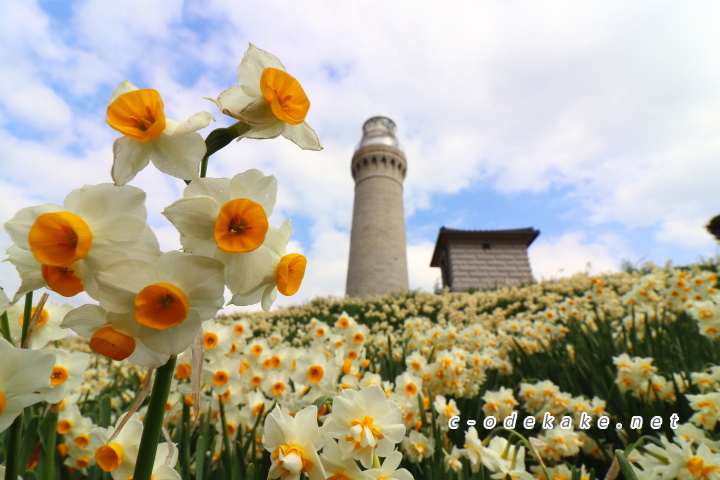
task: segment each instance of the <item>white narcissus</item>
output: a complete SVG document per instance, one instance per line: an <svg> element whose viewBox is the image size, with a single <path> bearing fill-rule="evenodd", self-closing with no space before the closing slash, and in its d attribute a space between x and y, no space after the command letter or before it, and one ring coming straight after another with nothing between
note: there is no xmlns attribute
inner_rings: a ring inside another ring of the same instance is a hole
<svg viewBox="0 0 720 480"><path fill-rule="evenodd" d="M90 432L90 449L94 451L95 461L102 470L110 473L114 480L128 479L133 473L139 451L140 440L143 430L143 424L139 419L138 414L133 414L131 418L123 425L121 430L116 436L112 438L125 416L122 416L118 419L115 426L93 428Z"/></svg>
<svg viewBox="0 0 720 480"><path fill-rule="evenodd" d="M272 256L269 250L260 248L265 241L269 227L268 219L274 207L277 193L277 183L274 176L266 176L258 170L252 169L231 178L201 178L193 181L184 189L184 197L167 207L163 213L179 231L185 252L214 258L225 264L225 283L233 294L244 294L258 287L272 267ZM247 257L248 252L256 253Z"/></svg>
<svg viewBox="0 0 720 480"><path fill-rule="evenodd" d="M93 298L97 298L96 272L108 263L130 258L150 260L160 254L157 238L146 223L145 191L131 186L118 187L111 184L84 185L70 192L61 205L49 204L21 209L4 227L16 247L9 250L11 263L16 264L23 281L21 288L14 297L13 301L17 301L25 293L44 285L65 296L72 296L84 290ZM44 284L40 286L37 274L38 268ZM32 253L33 259L28 258L27 252Z"/></svg>
<svg viewBox="0 0 720 480"><path fill-rule="evenodd" d="M150 161L162 172L181 179L188 180L198 178L199 165L207 150L205 142L197 130L207 127L214 118L209 112L198 112L183 122L165 118L163 101L158 92L152 89L140 89L126 79L115 90L110 99L107 111L107 121L110 126L124 135L116 140L113 145L114 161L111 174L116 185L123 185L133 179L138 172L147 166Z"/></svg>
<svg viewBox="0 0 720 480"><path fill-rule="evenodd" d="M128 260L111 264L100 270L96 276L98 282L100 306L113 313L123 315L132 314L135 322L140 326L136 336L149 348L159 354L176 355L186 350L201 330L202 321L213 317L223 305L224 283L224 266L213 258L174 251L161 254L154 262Z"/></svg>
<svg viewBox="0 0 720 480"><path fill-rule="evenodd" d="M373 468L366 471L373 478L377 480L385 479L390 480L413 480L414 478L410 472L404 468L398 469L399 466L402 460L402 455L400 451L395 451L386 457L379 468Z"/></svg>
<svg viewBox="0 0 720 480"><path fill-rule="evenodd" d="M51 352L42 350L30 350L17 348L0 336L0 386L0 433L8 428L16 417L28 406L43 400L43 394L37 393L50 386L50 378L55 362L55 357Z"/></svg>
<svg viewBox="0 0 720 480"><path fill-rule="evenodd" d="M90 359L90 354L78 351L74 352L70 352L60 349L54 349L50 351L56 356L55 365L50 376L50 381L52 388L44 392L44 398L47 403L59 403L67 397L70 393L83 382Z"/></svg>
<svg viewBox="0 0 720 480"><path fill-rule="evenodd" d="M338 444L343 453L343 458L356 458L366 469L372 466L373 455L388 456L395 450L395 445L403 440L406 429L402 422L402 414L399 406L394 402L387 399L384 391L378 385L371 385L358 391L346 389L334 399L332 417L326 423L323 428L326 434L338 440Z"/></svg>
<svg viewBox="0 0 720 480"><path fill-rule="evenodd" d="M286 72L284 67L277 57L250 44L238 68L238 84L222 92L217 99L211 99L223 113L248 124L252 128L240 137L259 139L274 138L281 135L306 150L322 150L316 132L304 121L310 106L309 99L298 81Z"/></svg>
<svg viewBox="0 0 720 480"><path fill-rule="evenodd" d="M49 299L44 305L34 329L30 338L29 349L40 349L46 346L50 342L62 339L67 336L68 331L60 326L64 317L73 307L70 303L59 304ZM22 336L23 325L25 321L24 316L24 305L17 304L10 307L7 312L9 321L10 331L15 342L19 344ZM36 311L36 307L32 307L30 318L32 319Z"/></svg>
<svg viewBox="0 0 720 480"><path fill-rule="evenodd" d="M293 417L288 414L279 405L266 417L264 429L263 442L265 449L271 453L271 465L268 475L269 479L279 478L283 480L299 480L302 473L306 474L310 480L325 480L326 474L317 452L323 442L317 422L317 408L313 404L301 410Z"/></svg>
<svg viewBox="0 0 720 480"><path fill-rule="evenodd" d="M126 359L132 364L151 368L158 368L167 362L169 355L157 353L146 346L139 337L140 333L140 325L135 322L132 313L124 314L118 314L110 312L100 306L87 304L70 311L63 320L62 326L71 329L80 336L91 340L90 348L108 358L119 361Z"/></svg>
<svg viewBox="0 0 720 480"><path fill-rule="evenodd" d="M278 228L270 227L266 236L265 243L258 249L243 256L240 261L249 265L260 264L252 256L262 256L262 262L266 264L267 269L260 283L249 291L235 294L228 303L241 306L252 305L260 302L263 310L268 311L276 298L278 291L286 296L294 295L298 290L304 276L307 262L303 255L294 253L286 254L287 245L293 232L289 219Z"/></svg>

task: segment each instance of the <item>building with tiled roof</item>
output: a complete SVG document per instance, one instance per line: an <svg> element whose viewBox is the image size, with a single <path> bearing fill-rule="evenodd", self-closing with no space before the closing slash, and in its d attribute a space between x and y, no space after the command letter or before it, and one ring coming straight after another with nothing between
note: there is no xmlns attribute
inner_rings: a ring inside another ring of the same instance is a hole
<svg viewBox="0 0 720 480"><path fill-rule="evenodd" d="M484 289L507 285L515 285L533 280L527 250L529 246L541 232L533 228L499 230L461 230L441 227L439 233L430 266L440 268L442 276L442 288L448 287L452 291L465 291L473 289Z"/></svg>

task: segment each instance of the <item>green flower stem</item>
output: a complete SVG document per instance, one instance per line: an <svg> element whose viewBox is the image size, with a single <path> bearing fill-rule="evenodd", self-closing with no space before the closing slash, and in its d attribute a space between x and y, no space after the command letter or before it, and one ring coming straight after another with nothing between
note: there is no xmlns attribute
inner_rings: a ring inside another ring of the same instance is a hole
<svg viewBox="0 0 720 480"><path fill-rule="evenodd" d="M17 479L18 475L20 474L18 462L19 458L19 451L21 440L23 417L23 413L21 413L13 422L9 428L7 440L7 452L5 478L8 479Z"/></svg>
<svg viewBox="0 0 720 480"><path fill-rule="evenodd" d="M31 291L26 294L25 300L23 321L22 328L22 332L21 341L20 345L24 345L29 329L31 317L33 296L33 291ZM5 477L8 478L13 478L11 477Z"/></svg>
<svg viewBox="0 0 720 480"><path fill-rule="evenodd" d="M143 431L139 447L139 452L132 480L151 480L154 463L160 438L165 414L165 410L176 363L176 356L171 356L165 365L157 369Z"/></svg>
<svg viewBox="0 0 720 480"><path fill-rule="evenodd" d="M206 153L201 162L200 175L201 179L206 177L208 161L210 156L227 145L233 140L248 132L250 130L251 126L245 122L239 121L229 127L214 129L208 136L205 141L207 149Z"/></svg>
<svg viewBox="0 0 720 480"><path fill-rule="evenodd" d="M3 312L3 313L0 317L0 330L3 336L8 342L13 343L10 330L7 312Z"/></svg>
<svg viewBox="0 0 720 480"><path fill-rule="evenodd" d="M47 423L49 427L46 433L47 437L45 440L45 450L43 476L45 480L53 480L57 478L56 463L56 451L57 437L56 428L58 417L58 405L52 405L48 413L51 420Z"/></svg>

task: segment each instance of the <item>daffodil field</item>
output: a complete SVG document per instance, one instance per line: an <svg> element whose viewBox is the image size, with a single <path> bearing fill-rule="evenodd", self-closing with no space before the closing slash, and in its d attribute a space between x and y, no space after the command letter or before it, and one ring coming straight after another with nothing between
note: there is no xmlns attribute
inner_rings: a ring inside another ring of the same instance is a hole
<svg viewBox="0 0 720 480"><path fill-rule="evenodd" d="M364 299L318 300L306 306L269 312L278 293L289 296L300 290L307 262L301 254L285 252L292 233L290 222L269 226L278 188L275 178L253 168L229 178L207 177L211 155L236 140L284 137L307 151L322 148L315 132L305 121L311 101L276 56L250 45L238 67L238 83L210 100L236 123L213 130L204 140L198 132L216 119L202 111L181 122L166 118L161 93L123 81L109 97L106 123L122 135L113 143L112 183L71 187L63 202L23 208L3 224L14 245L6 251L20 278L20 288L9 296L0 289L0 478L91 480L264 479L300 480L521 479L720 479L719 395L720 289L716 264L658 268L593 277L585 275L537 284L468 293L409 293ZM147 221L146 198L153 194L128 184L149 164L185 184L182 196L161 212L177 230L183 251L163 251ZM231 318L216 315L224 304L260 305L265 312ZM78 307L63 300L83 292L93 301Z"/></svg>

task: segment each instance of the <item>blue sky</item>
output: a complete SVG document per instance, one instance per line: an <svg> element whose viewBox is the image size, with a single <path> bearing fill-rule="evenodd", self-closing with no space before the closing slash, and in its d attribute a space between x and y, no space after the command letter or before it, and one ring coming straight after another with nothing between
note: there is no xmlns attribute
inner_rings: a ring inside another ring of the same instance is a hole
<svg viewBox="0 0 720 480"><path fill-rule="evenodd" d="M532 271L538 280L585 271L599 273L618 269L622 260L684 264L715 255L719 248L703 227L720 209L717 185L720 178L720 32L716 27L720 6L713 2L454 1L451 5L427 1L335 1L331 0L240 2L232 0L146 2L128 0L0 1L0 222L6 222L22 207L61 202L70 191L85 184L109 182L115 132L105 124L105 109L112 90L124 79L162 93L168 118L184 119L204 109L218 120L201 133L232 123L208 100L236 83L236 69L249 42L276 55L303 86L312 103L307 119L325 147L321 152L305 152L283 138L234 143L212 158L208 176L231 176L252 167L276 176L281 190L271 222L276 226L289 217L295 226L291 249L309 257L306 280L297 296L278 299L277 306L302 303L319 296L344 295L353 194L349 163L365 119L382 114L394 119L408 162L405 195L410 287L431 291L440 273L428 266L439 228L488 229L535 227L542 233L529 249ZM182 194L183 183L147 168L130 183L148 191L149 220L166 251L179 247L176 231L159 213ZM20 283L14 268L5 261L0 264L0 285L12 294ZM0 251L11 245L6 233L0 231Z"/></svg>

